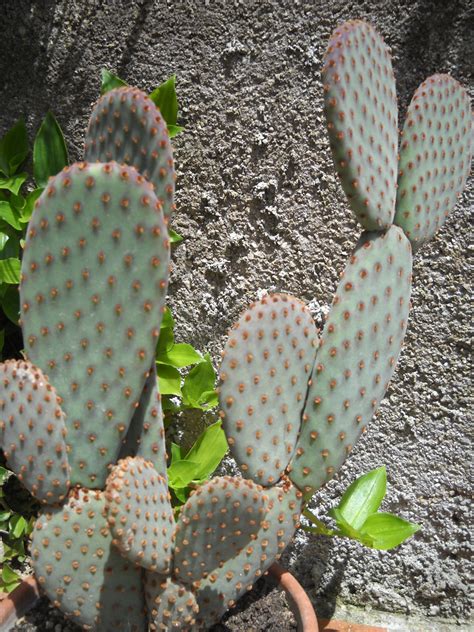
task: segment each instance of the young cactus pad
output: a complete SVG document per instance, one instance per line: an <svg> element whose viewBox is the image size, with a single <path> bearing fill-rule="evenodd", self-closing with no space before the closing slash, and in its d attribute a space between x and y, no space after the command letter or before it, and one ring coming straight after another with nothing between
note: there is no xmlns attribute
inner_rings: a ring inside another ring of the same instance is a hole
<svg viewBox="0 0 474 632"><path fill-rule="evenodd" d="M149 615L150 630L180 630L185 631L194 629L198 608L194 594L186 588L170 579L154 573L146 572L145 577L145 597Z"/></svg>
<svg viewBox="0 0 474 632"><path fill-rule="evenodd" d="M322 76L324 87L324 106L328 127L331 148L336 169L352 209L362 226L367 230L381 230L389 227L393 219L395 206L398 138L396 88L389 51L382 38L370 24L357 20L347 22L336 29L331 37L326 53Z"/></svg>
<svg viewBox="0 0 474 632"><path fill-rule="evenodd" d="M157 573L168 573L171 560L175 523L166 479L156 472L151 463L140 457L130 457L118 462L109 475L105 494L107 519L114 537L114 543L127 559Z"/></svg>
<svg viewBox="0 0 474 632"><path fill-rule="evenodd" d="M448 216L464 188L471 164L472 130L470 101L465 89L449 75L438 74L430 77L420 85L415 92L407 112L401 142L395 223L402 227L412 244L415 251L432 237Z"/></svg>
<svg viewBox="0 0 474 632"><path fill-rule="evenodd" d="M31 547L33 568L39 583L52 602L84 629L105 632L120 630L143 632L145 628L144 601L142 590L141 570L123 558L112 545L112 538L105 516L105 501L103 492L75 489L62 508L48 508L37 520L33 534Z"/></svg>
<svg viewBox="0 0 474 632"><path fill-rule="evenodd" d="M164 217L168 219L173 209L174 184L175 180L172 151L166 124L159 110L150 98L140 90L130 87L122 87L110 91L100 98L93 109L86 135L85 160L92 162L99 161L104 162L115 161L133 166L154 185L156 195L162 206Z"/></svg>
<svg viewBox="0 0 474 632"><path fill-rule="evenodd" d="M294 451L299 430L301 413L305 404L306 393L316 353L317 331L309 310L301 301L288 295L274 294L265 297L251 305L241 316L230 332L224 353L220 374L221 383L219 393L223 422L231 450L245 476L262 485L273 485L280 479Z"/></svg>
<svg viewBox="0 0 474 632"><path fill-rule="evenodd" d="M338 470L361 433L374 414L385 392L396 365L407 326L412 273L412 259L410 243L400 228L393 226L386 232L363 232L340 280L322 336L317 354L296 453L290 465L290 478L307 496L320 487Z"/></svg>
<svg viewBox="0 0 474 632"><path fill-rule="evenodd" d="M29 491L40 501L51 504L60 503L65 497L69 488L69 477L70 471L65 440L66 432L64 417L57 394L42 371L28 362L21 360L10 360L0 365L0 442L9 466Z"/></svg>
<svg viewBox="0 0 474 632"><path fill-rule="evenodd" d="M22 279L20 289L22 323L26 350L30 359L47 373L62 399L71 450L69 457L72 483L97 488L104 488L108 465L116 460L154 357L168 282L169 244L161 207L149 183L133 168L112 163L80 163L67 168L50 180L47 187L37 202L29 227L22 265Z"/></svg>

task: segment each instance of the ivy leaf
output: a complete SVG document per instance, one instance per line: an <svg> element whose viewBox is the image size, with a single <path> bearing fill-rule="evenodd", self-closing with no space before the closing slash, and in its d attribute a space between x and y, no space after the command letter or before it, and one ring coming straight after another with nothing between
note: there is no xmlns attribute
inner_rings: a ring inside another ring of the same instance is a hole
<svg viewBox="0 0 474 632"><path fill-rule="evenodd" d="M27 179L28 175L25 171L21 173L10 177L0 177L0 189L9 191L15 195L18 195L21 187Z"/></svg>
<svg viewBox="0 0 474 632"><path fill-rule="evenodd" d="M209 393L215 391L216 374L209 354L206 354L201 362L192 369L185 378L182 390L183 398L183 404L188 407L193 408L208 408Z"/></svg>
<svg viewBox="0 0 474 632"><path fill-rule="evenodd" d="M338 512L353 529L358 530L363 526L367 518L378 510L386 492L386 468L383 466L363 475L354 481L344 493L337 508Z"/></svg>
<svg viewBox="0 0 474 632"><path fill-rule="evenodd" d="M199 480L207 479L215 470L228 450L228 446L225 434L222 428L222 422L220 421L206 428L186 455L185 459L196 462L199 466L195 474L195 478Z"/></svg>
<svg viewBox="0 0 474 632"><path fill-rule="evenodd" d="M49 111L42 122L39 129L34 142L33 155L33 162L34 178L38 187L45 187L50 176L54 176L69 164L68 153L63 134L61 129L54 115Z"/></svg>
<svg viewBox="0 0 474 632"><path fill-rule="evenodd" d="M174 395L181 396L181 375L177 369L168 365L157 363L156 367L158 376L159 388L159 392L163 395Z"/></svg>
<svg viewBox="0 0 474 632"><path fill-rule="evenodd" d="M387 550L395 547L399 545L415 533L420 530L421 526L417 524L409 522L395 515L388 513L379 512L368 517L361 530L362 535L368 535L373 541L372 548L383 550Z"/></svg>
<svg viewBox="0 0 474 632"><path fill-rule="evenodd" d="M101 83L100 94L102 95L113 89L125 86L128 84L108 70L102 67L101 72Z"/></svg>
<svg viewBox="0 0 474 632"><path fill-rule="evenodd" d="M7 178L13 175L25 160L28 154L29 150L27 132L24 119L20 118L17 122L0 140L0 170Z"/></svg>
<svg viewBox="0 0 474 632"><path fill-rule="evenodd" d="M8 258L0 261L0 281L9 284L18 284L20 279L20 274L21 264L19 259L13 258Z"/></svg>

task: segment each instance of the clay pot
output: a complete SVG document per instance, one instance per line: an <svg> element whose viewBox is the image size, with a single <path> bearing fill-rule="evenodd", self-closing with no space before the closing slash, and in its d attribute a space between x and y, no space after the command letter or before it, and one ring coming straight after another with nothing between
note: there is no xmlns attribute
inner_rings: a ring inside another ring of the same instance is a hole
<svg viewBox="0 0 474 632"><path fill-rule="evenodd" d="M303 588L291 573L275 562L269 569L270 574L278 581L280 586L285 591L291 609L296 618L298 627L298 632L319 632L318 621L312 604Z"/></svg>
<svg viewBox="0 0 474 632"><path fill-rule="evenodd" d="M0 600L0 631L5 632L11 629L17 621L20 618L29 610L32 608L39 598L39 592L37 583L33 576L27 578L12 592L4 598Z"/></svg>

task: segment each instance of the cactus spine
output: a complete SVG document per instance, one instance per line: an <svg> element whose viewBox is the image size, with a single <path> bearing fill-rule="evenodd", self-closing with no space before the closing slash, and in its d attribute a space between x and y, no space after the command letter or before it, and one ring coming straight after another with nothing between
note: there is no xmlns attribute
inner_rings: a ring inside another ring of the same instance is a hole
<svg viewBox="0 0 474 632"><path fill-rule="evenodd" d="M4 363L0 390L0 438L10 466L44 505L32 538L32 558L36 577L52 601L86 630L202 630L216 621L277 560L295 532L304 502L336 472L381 401L397 361L407 326L412 268L412 251L429 238L447 215L464 185L469 162L470 121L465 91L450 77L434 75L418 88L408 112L397 170L397 109L391 61L385 43L370 25L355 20L337 28L330 40L323 71L325 107L333 157L350 204L364 230L342 276L321 338L306 307L293 296L273 294L249 306L229 334L220 374L220 411L230 446L245 478L217 477L195 489L175 519L168 491L161 405L153 362L168 279L169 245L166 226L173 207L174 169L165 123L153 103L139 90L124 87L110 92L95 105L87 133L86 159L52 178L37 204L29 227L21 278L22 321L28 361ZM432 156L426 142L440 147Z"/></svg>

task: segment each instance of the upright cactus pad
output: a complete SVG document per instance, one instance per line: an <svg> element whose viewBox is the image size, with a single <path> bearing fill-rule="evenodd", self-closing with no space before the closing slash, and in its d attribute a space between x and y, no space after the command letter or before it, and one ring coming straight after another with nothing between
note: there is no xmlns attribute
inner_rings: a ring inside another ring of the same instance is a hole
<svg viewBox="0 0 474 632"><path fill-rule="evenodd" d="M66 432L64 417L57 394L42 371L28 362L11 360L0 365L0 442L9 466L29 491L40 501L51 504L61 502L68 492L70 471L65 440Z"/></svg>
<svg viewBox="0 0 474 632"><path fill-rule="evenodd" d="M114 537L114 543L127 559L157 573L168 573L170 566L175 524L166 480L156 472L151 463L140 457L130 457L120 461L112 470L107 480L107 485L105 494L107 518Z"/></svg>
<svg viewBox="0 0 474 632"><path fill-rule="evenodd" d="M301 415L305 402L308 382L313 366L316 352L317 332L314 322L309 311L301 301L288 295L274 294L265 297L248 308L230 332L224 353L220 374L220 403L225 430L231 450L245 476L262 485L273 485L280 479L292 456L299 430Z"/></svg>
<svg viewBox="0 0 474 632"><path fill-rule="evenodd" d="M361 433L374 414L385 392L396 365L407 326L412 272L412 259L410 243L400 228L393 226L386 232L363 233L339 283L318 349L296 454L290 465L290 479L306 494L310 494L331 478L339 468Z"/></svg>
<svg viewBox="0 0 474 632"><path fill-rule="evenodd" d="M173 630L184 632L194 629L198 608L194 594L186 588L170 579L154 573L146 572L145 577L145 595L150 621L150 630L164 631Z"/></svg>
<svg viewBox="0 0 474 632"><path fill-rule="evenodd" d="M415 251L434 235L454 207L458 198L463 191L470 167L473 143L470 101L466 91L458 82L448 75L437 74L430 77L417 88L408 109L401 140L395 224L402 226Z"/></svg>
<svg viewBox="0 0 474 632"><path fill-rule="evenodd" d="M79 489L74 489L63 508L47 509L37 520L33 534L31 547L33 568L40 585L54 604L85 629L100 632L112 632L116 630L126 630L132 632L143 632L146 623L141 578L142 572L130 562L124 559L112 545L112 539L105 516L105 501L102 492Z"/></svg>
<svg viewBox="0 0 474 632"><path fill-rule="evenodd" d="M21 309L25 345L29 358L47 373L62 399L71 448L71 483L100 488L104 486L109 464L115 461L138 402L154 356L168 281L169 244L161 207L148 182L132 168L115 163L95 164L80 163L67 168L52 179L38 201L29 228L22 266Z"/></svg>
<svg viewBox="0 0 474 632"><path fill-rule="evenodd" d="M148 96L136 88L122 87L110 91L100 98L93 109L86 135L85 160L92 162L99 161L104 162L115 161L133 166L141 174L154 185L156 195L162 206L164 215L167 220L173 209L174 182L175 178L172 151L166 124L158 109Z"/></svg>
<svg viewBox="0 0 474 632"><path fill-rule="evenodd" d="M346 23L335 30L329 42L322 74L324 89L324 104L332 153L337 172L352 209L362 226L367 230L381 230L389 227L393 219L395 206L398 138L396 90L390 55L382 38L371 25L357 19Z"/></svg>
<svg viewBox="0 0 474 632"><path fill-rule="evenodd" d="M198 583L197 598L199 609L197 624L205 629L219 620L228 609L234 606L236 602L270 566L274 561L278 560L291 539L298 525L302 502L302 494L286 479L281 485L265 488L236 479L225 488L224 503L211 501L209 520L206 533L196 537L207 543L210 551L225 551L227 541L230 548L224 553L216 556L214 570ZM243 484L243 491L248 489L250 493L246 500L253 499L255 495L263 494L264 520L259 524L245 526L252 514L243 502L239 508L234 505L239 501L240 494L234 498L232 487L238 487ZM233 549L232 526L238 530L247 531L248 540L243 548ZM209 504L209 496L208 490L216 482L215 478L202 493L208 496L203 505L198 497L194 499L200 516ZM188 528L188 532L198 530L195 521ZM192 539L186 549L193 548ZM211 498L215 497L211 490ZM194 521L194 516L188 515ZM214 520L210 517L214 513Z"/></svg>

